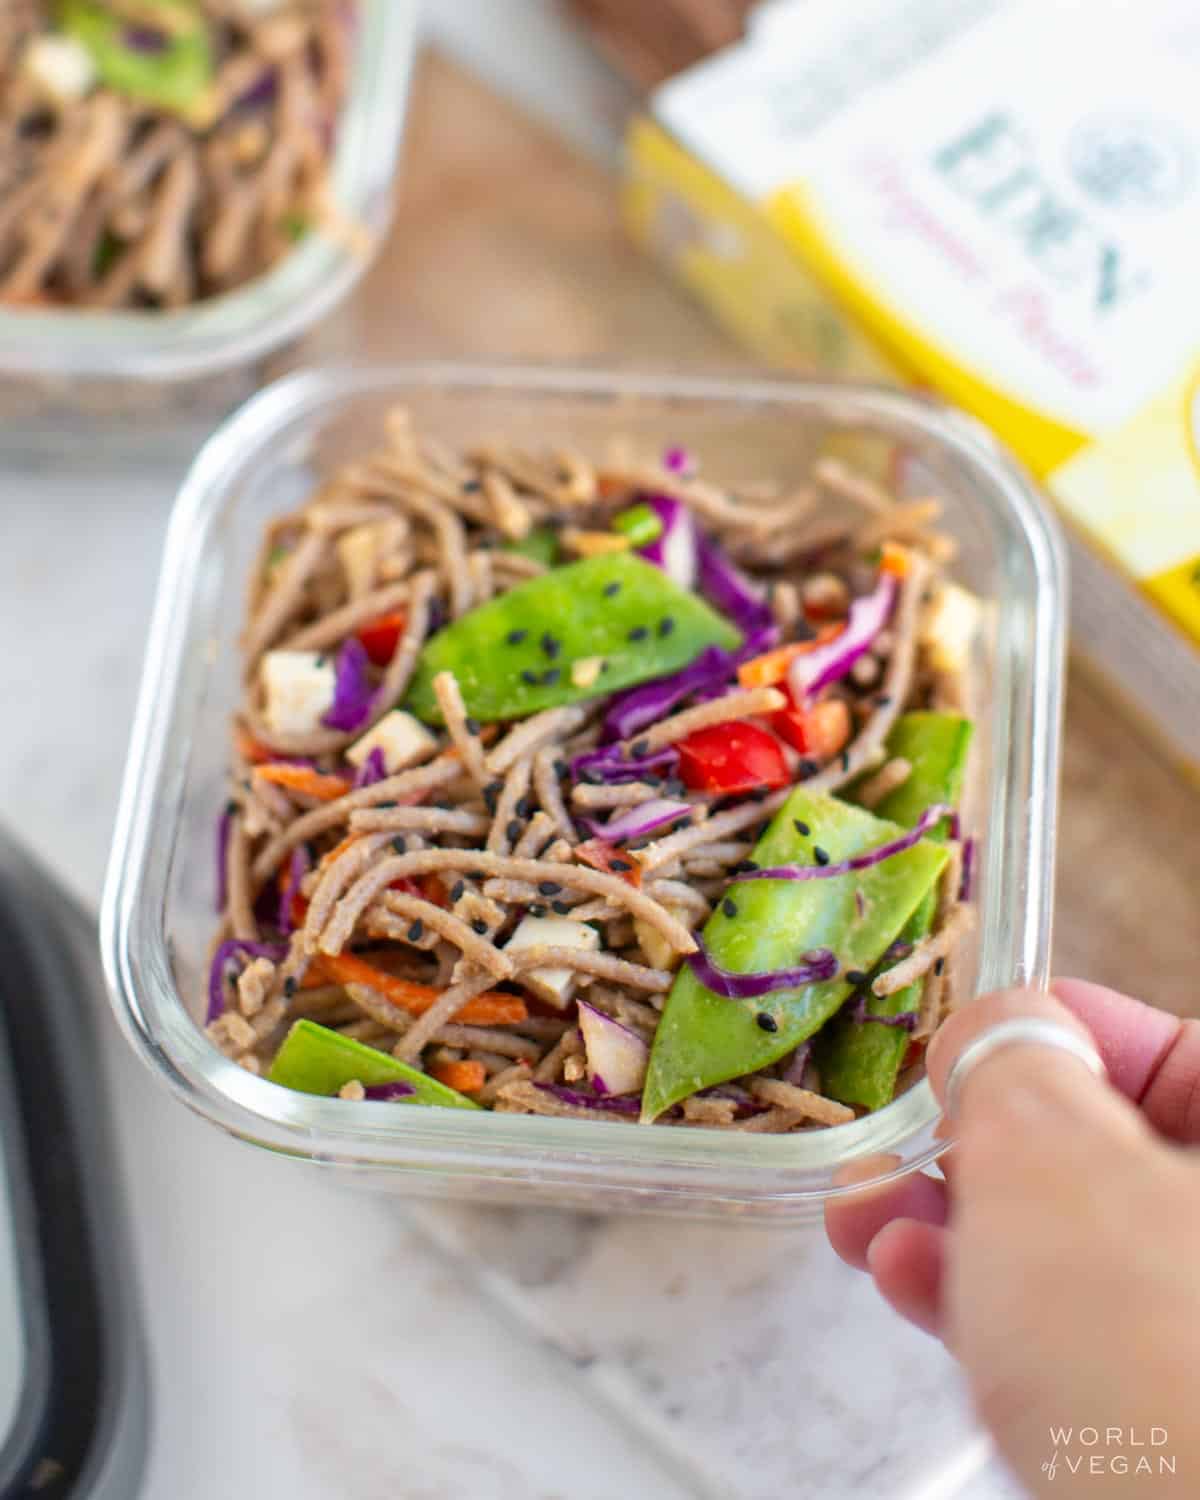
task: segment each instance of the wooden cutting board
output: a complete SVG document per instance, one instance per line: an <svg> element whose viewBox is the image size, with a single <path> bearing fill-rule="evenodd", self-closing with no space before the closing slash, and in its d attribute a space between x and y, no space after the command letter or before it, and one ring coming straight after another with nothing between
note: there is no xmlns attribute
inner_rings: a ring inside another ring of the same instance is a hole
<svg viewBox="0 0 1200 1500"><path fill-rule="evenodd" d="M748 368L751 361L622 236L612 179L485 88L438 57L426 54L417 66L397 221L386 250L345 313L316 333L303 350L305 360L341 356L402 359L432 355L531 357L630 365ZM1076 667L1069 681L1060 839L1055 968L1115 985L1179 1013L1200 1011L1200 798L1158 755L1097 684Z"/></svg>

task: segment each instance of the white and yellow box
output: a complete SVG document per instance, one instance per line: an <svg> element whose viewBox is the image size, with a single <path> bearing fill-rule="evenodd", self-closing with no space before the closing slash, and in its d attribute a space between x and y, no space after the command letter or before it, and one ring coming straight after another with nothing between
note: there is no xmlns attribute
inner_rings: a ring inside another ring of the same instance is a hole
<svg viewBox="0 0 1200 1500"><path fill-rule="evenodd" d="M1147 613L1133 632L1166 672L1186 658L1200 676L1200 2L1187 0L802 0L762 7L745 41L665 85L629 134L626 206L630 227L745 340L772 362L847 375L904 377L934 389L979 415L1041 477L1092 550L1085 566L1114 563L1130 597L1121 607ZM1192 759L1200 760L1200 701L1170 728ZM1149 644L1151 623L1165 639Z"/></svg>

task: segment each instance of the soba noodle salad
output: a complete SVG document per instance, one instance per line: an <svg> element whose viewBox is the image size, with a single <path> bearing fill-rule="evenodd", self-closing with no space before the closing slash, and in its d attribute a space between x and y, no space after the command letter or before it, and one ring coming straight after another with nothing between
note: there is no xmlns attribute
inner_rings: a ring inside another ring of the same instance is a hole
<svg viewBox="0 0 1200 1500"><path fill-rule="evenodd" d="M238 287L275 265L314 225L338 226L327 188L330 156L346 89L354 7L350 0L6 0L0 7L0 305L172 310Z"/></svg>
<svg viewBox="0 0 1200 1500"><path fill-rule="evenodd" d="M250 581L242 701L234 720L231 788L218 827L219 928L206 993L208 1036L231 1060L286 1087L343 1099L777 1133L837 1125L886 1104L919 1073L923 1048L951 1003L953 963L971 920L971 852L958 812L972 731L963 700L977 604L943 575L954 545L936 530L937 500L897 500L874 480L826 457L797 490L716 486L687 452L622 463L493 443L456 452L423 435L397 410L382 446L335 471L300 508L271 523Z"/></svg>

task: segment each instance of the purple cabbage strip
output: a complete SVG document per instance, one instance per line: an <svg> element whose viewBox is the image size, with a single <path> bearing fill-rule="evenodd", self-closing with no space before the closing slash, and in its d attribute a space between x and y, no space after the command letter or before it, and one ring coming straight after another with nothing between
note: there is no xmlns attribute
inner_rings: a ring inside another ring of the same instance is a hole
<svg viewBox="0 0 1200 1500"><path fill-rule="evenodd" d="M957 812L953 807L945 804L935 804L927 808L911 831L898 838L852 858L823 865L802 866L792 865L765 868L740 873L732 877L732 883L758 879L798 881L836 877L847 873L869 869L895 855L915 846L928 831L944 818L950 821L952 838L957 838L959 823Z"/></svg>
<svg viewBox="0 0 1200 1500"><path fill-rule="evenodd" d="M366 1086L364 1090L365 1098L369 1100L384 1101L409 1097L417 1091L413 1084L400 1080L396 1080L379 1084Z"/></svg>
<svg viewBox="0 0 1200 1500"><path fill-rule="evenodd" d="M674 771L678 764L678 751L669 746L646 757L625 759L618 747L610 744L586 751L574 757L570 764L571 779L577 780L586 775L607 783L639 780L646 773L656 774Z"/></svg>
<svg viewBox="0 0 1200 1500"><path fill-rule="evenodd" d="M801 1088L804 1072L812 1053L812 1040L808 1039L798 1045L781 1073L782 1080Z"/></svg>
<svg viewBox="0 0 1200 1500"><path fill-rule="evenodd" d="M227 884L227 853L235 807L235 803L229 802L218 819L216 837L216 908L218 915L223 913L227 904L228 895Z"/></svg>
<svg viewBox="0 0 1200 1500"><path fill-rule="evenodd" d="M370 752L358 770L353 783L353 789L357 790L375 783L386 778L387 772L383 749L376 745Z"/></svg>
<svg viewBox="0 0 1200 1500"><path fill-rule="evenodd" d="M227 968L238 956L265 957L277 962L285 956L287 949L285 944L258 942L233 938L220 944L213 955L209 976L206 1024L210 1024L219 1018L226 1008L225 981Z"/></svg>
<svg viewBox="0 0 1200 1500"><path fill-rule="evenodd" d="M663 798L653 798L610 817L606 822L584 817L578 818L593 836L609 843L618 843L641 837L657 829L691 815L693 810L691 803Z"/></svg>
<svg viewBox="0 0 1200 1500"><path fill-rule="evenodd" d="M602 724L602 737L607 741L626 739L665 716L687 697L721 695L742 663L773 648L778 642L779 632L773 622L753 628L736 652L728 652L717 646L708 646L689 664L673 674L646 682L616 694L611 698Z"/></svg>
<svg viewBox="0 0 1200 1500"><path fill-rule="evenodd" d="M771 608L763 595L726 556L716 543L700 531L698 539L699 589L716 608L726 615L746 634L774 624Z"/></svg>
<svg viewBox="0 0 1200 1500"><path fill-rule="evenodd" d="M969 837L963 842L962 853L962 867L958 898L961 902L968 902L972 899L974 867L976 851L976 841L974 837Z"/></svg>
<svg viewBox="0 0 1200 1500"><path fill-rule="evenodd" d="M756 998L776 990L793 988L834 978L838 969L838 962L833 953L825 948L804 955L805 962L792 968L746 974L725 970L715 962L702 944L686 960L700 982L713 993L732 999Z"/></svg>
<svg viewBox="0 0 1200 1500"><path fill-rule="evenodd" d="M275 68L266 68L251 86L238 97L235 107L248 109L272 103L276 96L278 88L278 77Z"/></svg>
<svg viewBox="0 0 1200 1500"><path fill-rule="evenodd" d="M852 601L846 626L837 636L795 657L789 668L788 682L794 700L798 703L833 682L845 677L859 658L867 652L890 618L898 595L897 580L891 573L881 572L873 592Z"/></svg>
<svg viewBox="0 0 1200 1500"><path fill-rule="evenodd" d="M349 637L338 651L335 667L335 690L333 703L320 721L327 727L345 732L351 732L359 728L369 716L375 689L369 671L369 656L363 644L355 637Z"/></svg>
<svg viewBox="0 0 1200 1500"><path fill-rule="evenodd" d="M144 25L129 25L123 28L121 39L124 46L130 51L145 55L160 55L169 49L170 39L167 34L155 27Z"/></svg>
<svg viewBox="0 0 1200 1500"><path fill-rule="evenodd" d="M534 1083L536 1087L572 1106L593 1108L624 1114L636 1115L641 1113L641 1096L596 1094L558 1084Z"/></svg>
<svg viewBox="0 0 1200 1500"><path fill-rule="evenodd" d="M846 1002L844 1009L848 1017L859 1025L871 1022L909 1032L914 1031L918 1018L916 1011L908 1011L890 1015L881 1015L870 1012L867 1008L868 997L865 991L860 991Z"/></svg>
<svg viewBox="0 0 1200 1500"><path fill-rule="evenodd" d="M681 502L668 496L651 494L645 497L645 502L658 515L663 527L661 534L653 541L637 550L640 557L658 567L680 587L690 590L695 586L698 557L698 529L689 509Z"/></svg>
<svg viewBox="0 0 1200 1500"><path fill-rule="evenodd" d="M594 1091L599 1095L610 1095L610 1091L599 1073L593 1073L591 1081Z"/></svg>
<svg viewBox="0 0 1200 1500"><path fill-rule="evenodd" d="M301 844L294 848L290 857L288 875L279 902L277 925L281 932L290 935L294 928L291 915L294 899L299 893L302 880L311 867L311 858L305 846Z"/></svg>

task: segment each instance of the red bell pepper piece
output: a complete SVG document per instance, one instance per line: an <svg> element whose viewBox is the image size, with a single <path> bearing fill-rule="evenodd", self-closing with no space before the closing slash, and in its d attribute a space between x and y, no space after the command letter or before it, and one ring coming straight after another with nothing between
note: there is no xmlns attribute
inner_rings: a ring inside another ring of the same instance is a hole
<svg viewBox="0 0 1200 1500"><path fill-rule="evenodd" d="M804 708L788 707L773 715L770 722L775 732L796 750L806 757L821 762L828 761L840 751L850 738L852 726L849 708L842 699L826 699Z"/></svg>
<svg viewBox="0 0 1200 1500"><path fill-rule="evenodd" d="M781 787L790 784L791 778L783 748L769 731L747 720L736 720L697 731L678 743L680 776L690 789L726 794Z"/></svg>
<svg viewBox="0 0 1200 1500"><path fill-rule="evenodd" d="M357 636L373 663L378 666L386 666L393 656L406 623L406 614L402 611L394 611L367 622L358 629Z"/></svg>

